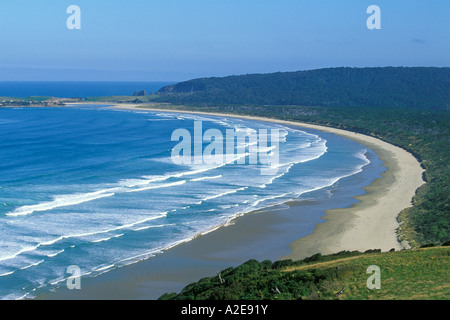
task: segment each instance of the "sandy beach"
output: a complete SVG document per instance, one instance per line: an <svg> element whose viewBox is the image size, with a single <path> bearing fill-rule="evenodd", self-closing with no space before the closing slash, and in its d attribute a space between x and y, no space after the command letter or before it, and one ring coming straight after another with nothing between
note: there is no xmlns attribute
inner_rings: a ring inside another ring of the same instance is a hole
<svg viewBox="0 0 450 320"><path fill-rule="evenodd" d="M116 108L165 112L190 113L242 118L260 121L273 122L335 134L358 142L373 150L386 168L385 172L369 186L365 188L366 193L356 197L351 207L339 208L342 203L325 201L321 207L314 203L289 203L282 208L270 208L266 210L247 214L235 220L233 224L198 237L191 241L183 243L152 258L108 272L101 276L83 280L82 290L68 290L64 288L37 298L39 299L156 299L166 292L177 292L190 283L207 276L214 276L218 272L230 266L236 266L251 258L259 260L291 259L296 260L318 253L327 254L347 250L365 251L369 249L398 250L408 246L398 242L396 232L399 225L396 218L401 210L411 206L411 202L416 190L424 183L422 176L423 170L416 158L404 150L373 137L342 130L290 121L225 114L142 108L132 105L123 104L114 106ZM317 217L314 230L302 230L296 222L301 211L306 212L316 211Z"/></svg>
<svg viewBox="0 0 450 320"><path fill-rule="evenodd" d="M211 115L240 118L278 123L312 129L335 134L358 142L373 150L380 157L387 169L383 174L383 178L377 179L366 190L367 194L355 198L360 201L349 208L327 210L325 218L326 223L319 223L311 235L300 239L291 244L292 253L284 258L300 259L319 252L323 254L335 253L344 250L353 250L364 251L370 249L379 249L387 251L393 248L397 250L409 247L407 243L399 243L396 230L399 226L397 217L401 210L412 206L412 199L417 189L424 184L423 177L423 169L418 161L414 156L403 149L373 137L339 129L303 123L268 118L218 113L203 113ZM145 110L150 110L166 112L200 113L189 111L173 111L161 109L141 108ZM134 105L118 105L117 108L134 109L140 109Z"/></svg>

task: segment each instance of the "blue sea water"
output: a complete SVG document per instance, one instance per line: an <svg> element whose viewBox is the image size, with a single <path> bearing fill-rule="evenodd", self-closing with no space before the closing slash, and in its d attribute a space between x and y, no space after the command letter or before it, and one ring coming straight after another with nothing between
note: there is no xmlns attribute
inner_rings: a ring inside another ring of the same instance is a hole
<svg viewBox="0 0 450 320"><path fill-rule="evenodd" d="M149 94L157 91L164 86L171 84L171 82L153 82L149 81L145 82L95 82L69 81L39 82L27 81L29 82L20 81L10 82L0 81L0 97L19 97L42 96L65 98L82 98L91 97L133 95L135 91L145 91Z"/></svg>
<svg viewBox="0 0 450 320"><path fill-rule="evenodd" d="M322 196L332 197L332 191L341 180L360 174L369 167L376 155L358 143L336 136L315 131L306 131L282 125L234 118L113 109L103 106L73 106L62 108L0 108L0 299L30 298L38 294L65 285L68 277L67 268L73 265L79 266L84 276L94 277L111 270L155 256L176 245L191 240L198 235L210 232L239 216L252 211L292 200L311 200L319 189ZM171 153L178 141L170 141L174 130L182 128L194 133L194 121L202 121L203 130L218 129L225 135L227 129L238 131L278 129L280 134L279 165L275 175L261 175L261 165L239 164L235 163L178 165L173 163ZM383 172L380 165L375 172Z"/></svg>

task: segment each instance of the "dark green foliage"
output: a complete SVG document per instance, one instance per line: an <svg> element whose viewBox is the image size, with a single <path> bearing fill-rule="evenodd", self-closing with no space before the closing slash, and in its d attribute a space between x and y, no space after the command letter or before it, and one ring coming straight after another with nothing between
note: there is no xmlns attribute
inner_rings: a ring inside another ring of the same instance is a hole
<svg viewBox="0 0 450 320"><path fill-rule="evenodd" d="M286 272L286 268L300 266L321 261L329 261L354 256L363 255L363 253L356 251L343 251L338 253L324 256L317 254L299 261L287 260L281 260L274 262L267 260L260 262L252 259L235 268L228 268L220 272L218 276L203 278L196 283L188 284L179 294L173 293L167 293L161 296L158 300L272 300L301 299L307 297L312 297L317 298L317 292L321 282L325 280L331 280L337 277L337 269L326 271L313 269L298 271Z"/></svg>
<svg viewBox="0 0 450 320"><path fill-rule="evenodd" d="M436 247L432 249L405 250L397 252L390 252L382 253L377 249L363 253L355 251L344 251L329 255L323 255L317 254L299 261L286 260L273 262L266 260L262 262L250 260L237 267L224 269L218 276L205 278L196 283L189 284L179 294L173 293L167 293L161 296L158 300L281 300L318 299L340 299L339 295L344 292L346 299L370 299L374 293L367 289L366 285L367 275L365 271L369 265L374 264L383 266L384 274L383 290L378 291L383 294L379 298L392 300L394 296L400 299L407 299L419 293L424 296L429 294L425 289L432 288L440 299L445 299L445 291L442 287L448 265L448 250L442 250ZM440 265L437 269L430 268L429 262ZM415 284L428 284L419 288ZM403 286L408 286L409 290L404 290ZM355 259L345 259L353 256ZM440 296L441 291L444 295Z"/></svg>
<svg viewBox="0 0 450 320"><path fill-rule="evenodd" d="M318 253L310 257L303 260L305 262L317 262L322 260L322 254L320 253Z"/></svg>
<svg viewBox="0 0 450 320"><path fill-rule="evenodd" d="M376 253L381 253L381 249L371 249L364 251L365 254Z"/></svg>
<svg viewBox="0 0 450 320"><path fill-rule="evenodd" d="M319 282L330 276L319 270L284 272L280 270L272 269L267 269L259 263L255 263L242 265L227 273L223 272L220 274L225 283L221 283L218 277L204 278L197 283L191 284L182 290L180 294L166 294L160 297L161 300L249 300L300 299L313 293Z"/></svg>
<svg viewBox="0 0 450 320"><path fill-rule="evenodd" d="M391 67L383 68L333 68L293 72L281 72L269 74L256 74L218 78L210 78L196 79L165 87L157 92L161 97L155 101L179 104L198 104L217 105L232 104L255 105L282 105L337 106L408 107L450 109L450 68L431 68L417 67L413 68Z"/></svg>
<svg viewBox="0 0 450 320"><path fill-rule="evenodd" d="M423 245L419 248L424 248L435 247L435 244L434 243L430 243L428 244Z"/></svg>
<svg viewBox="0 0 450 320"><path fill-rule="evenodd" d="M295 262L293 260L289 259L285 260L281 260L274 262L273 267L275 269L281 269L286 267L295 265Z"/></svg>

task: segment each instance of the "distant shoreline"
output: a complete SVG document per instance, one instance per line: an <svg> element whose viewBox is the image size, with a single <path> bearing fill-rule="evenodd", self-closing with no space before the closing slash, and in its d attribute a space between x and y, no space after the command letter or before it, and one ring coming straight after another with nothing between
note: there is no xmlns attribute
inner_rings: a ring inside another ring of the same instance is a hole
<svg viewBox="0 0 450 320"><path fill-rule="evenodd" d="M376 138L350 131L322 126L270 118L240 115L179 110L160 109L129 104L113 105L114 108L175 113L182 113L203 114L278 123L312 129L335 134L344 137L362 144L373 150L383 162L387 170L382 174L382 178L377 179L369 186L365 188L366 194L355 198L360 201L349 208L327 210L324 218L327 222L318 224L312 234L297 240L290 245L292 253L283 258L297 260L317 253L328 254L346 250L352 250L365 251L371 249L379 249L387 251L393 248L397 250L409 247L407 243L402 244L398 242L397 231L399 224L396 217L404 209L412 206L412 199L417 189L424 184L423 177L424 170L414 156L405 150Z"/></svg>

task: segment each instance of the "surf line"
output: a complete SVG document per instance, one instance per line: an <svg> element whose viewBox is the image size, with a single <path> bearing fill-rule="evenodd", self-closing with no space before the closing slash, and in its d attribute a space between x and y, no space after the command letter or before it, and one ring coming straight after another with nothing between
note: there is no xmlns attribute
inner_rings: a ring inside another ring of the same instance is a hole
<svg viewBox="0 0 450 320"><path fill-rule="evenodd" d="M180 142L172 149L171 158L173 163L179 165L192 165L213 164L217 165L235 162L240 165L246 164L247 156L249 164L254 165L261 164L261 175L274 175L278 172L279 158L280 129L270 129L270 135L267 129L261 129L257 130L253 129L248 130L226 129L226 133L225 137L219 129L210 128L203 133L203 128L202 121L194 121L194 129L193 136L187 128L179 128L173 131L171 136L171 140ZM207 144L204 149L202 145Z"/></svg>

